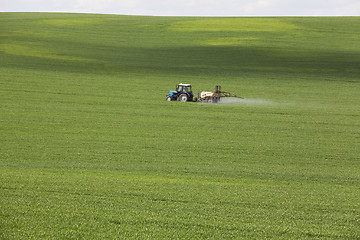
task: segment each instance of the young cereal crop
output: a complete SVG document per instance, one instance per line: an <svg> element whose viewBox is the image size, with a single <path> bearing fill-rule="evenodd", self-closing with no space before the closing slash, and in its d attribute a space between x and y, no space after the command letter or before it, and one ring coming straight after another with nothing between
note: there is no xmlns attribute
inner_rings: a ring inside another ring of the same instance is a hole
<svg viewBox="0 0 360 240"><path fill-rule="evenodd" d="M360 17L289 18L225 18L159 17L45 13L0 13L0 239L288 239L360 239L360 158L360 33ZM180 82L192 84L194 90L213 90L216 85L245 98L244 101L221 104L166 102L164 96Z"/></svg>

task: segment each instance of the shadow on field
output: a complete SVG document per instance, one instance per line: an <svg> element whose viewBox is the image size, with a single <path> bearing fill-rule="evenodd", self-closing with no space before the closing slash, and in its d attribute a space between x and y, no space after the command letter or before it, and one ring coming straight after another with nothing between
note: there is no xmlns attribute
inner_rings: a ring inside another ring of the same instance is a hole
<svg viewBox="0 0 360 240"><path fill-rule="evenodd" d="M168 74L197 75L202 74L206 75L219 73L238 74L242 72L259 72L315 74L336 74L352 76L360 76L360 54L348 52L311 51L262 47L210 46L166 48L136 48L124 47L116 48L112 46L89 44L83 45L78 42L65 42L66 47L71 45L71 49L77 49L70 52L65 50L57 55L70 55L76 60L63 60L41 57L14 55L9 54L3 55L3 65L12 68L22 68L56 71L109 74L129 74L133 73L154 74ZM58 43L53 41L52 45L64 44L63 40ZM91 59L88 61L82 61L77 59Z"/></svg>

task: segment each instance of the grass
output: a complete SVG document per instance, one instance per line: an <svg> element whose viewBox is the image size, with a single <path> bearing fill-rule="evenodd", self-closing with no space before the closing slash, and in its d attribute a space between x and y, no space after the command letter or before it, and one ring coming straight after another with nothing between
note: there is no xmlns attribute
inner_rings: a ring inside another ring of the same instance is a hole
<svg viewBox="0 0 360 240"><path fill-rule="evenodd" d="M360 152L359 103L360 52L359 17L302 18L199 18L123 16L82 14L0 13L0 73L0 239L78 239L128 238L215 239L359 239ZM224 89L246 98L241 104L209 104L166 102L165 95L179 82L191 83L195 91L212 90L217 83Z"/></svg>

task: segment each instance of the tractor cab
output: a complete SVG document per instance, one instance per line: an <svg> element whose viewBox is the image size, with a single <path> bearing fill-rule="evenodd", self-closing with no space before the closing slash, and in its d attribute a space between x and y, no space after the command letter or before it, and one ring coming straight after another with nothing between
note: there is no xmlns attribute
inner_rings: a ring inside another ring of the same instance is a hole
<svg viewBox="0 0 360 240"><path fill-rule="evenodd" d="M173 101L178 100L183 102L192 101L193 101L193 97L192 88L190 84L181 84L183 83L176 85L176 90L174 91L169 91L169 95L167 95L166 100L169 101Z"/></svg>
<svg viewBox="0 0 360 240"><path fill-rule="evenodd" d="M190 93L192 92L192 88L190 84L178 84L176 87L176 91L179 92Z"/></svg>

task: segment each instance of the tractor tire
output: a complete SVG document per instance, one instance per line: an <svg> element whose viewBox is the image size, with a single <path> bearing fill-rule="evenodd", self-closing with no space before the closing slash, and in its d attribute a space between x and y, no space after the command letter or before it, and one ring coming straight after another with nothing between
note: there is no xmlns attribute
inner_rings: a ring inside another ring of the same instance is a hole
<svg viewBox="0 0 360 240"><path fill-rule="evenodd" d="M172 101L172 100L170 96L167 96L166 99L166 101Z"/></svg>
<svg viewBox="0 0 360 240"><path fill-rule="evenodd" d="M211 98L211 97L207 99L208 104L209 103L213 103L213 101L214 103L213 98Z"/></svg>
<svg viewBox="0 0 360 240"><path fill-rule="evenodd" d="M188 100L188 96L185 94L181 94L178 99L179 101L183 102L187 102Z"/></svg>

